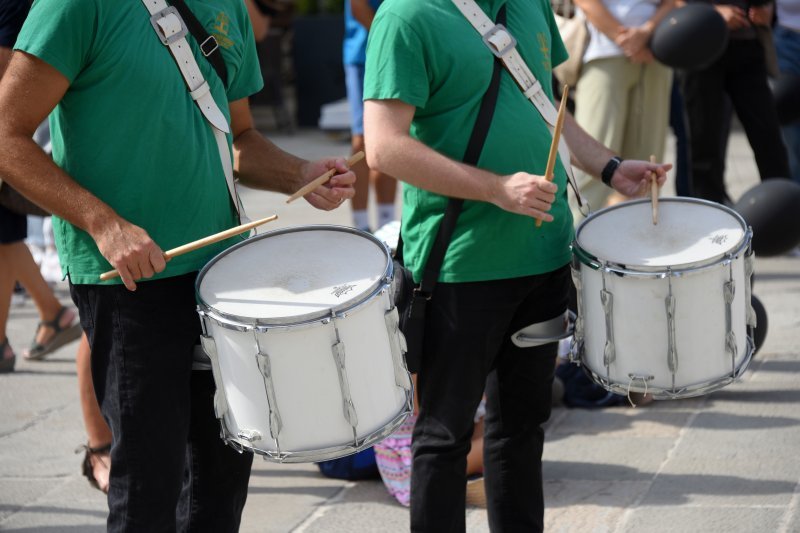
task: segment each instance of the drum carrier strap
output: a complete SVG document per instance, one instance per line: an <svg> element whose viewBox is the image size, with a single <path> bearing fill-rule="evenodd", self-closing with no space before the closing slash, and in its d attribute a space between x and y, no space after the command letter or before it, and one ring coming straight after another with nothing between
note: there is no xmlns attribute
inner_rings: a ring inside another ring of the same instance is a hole
<svg viewBox="0 0 800 533"><path fill-rule="evenodd" d="M544 91L541 84L536 78L516 49L517 41L509 32L503 23L494 24L491 20L473 0L452 0L454 4L481 36L484 43L495 56L499 59L509 72L524 95L535 107L547 124L552 135L556 124L558 113L556 108ZM567 175L569 183L575 193L580 210L585 217L588 213L588 205L580 193L575 180L570 160L570 151L563 137L559 139L558 152Z"/></svg>
<svg viewBox="0 0 800 533"><path fill-rule="evenodd" d="M172 0L172 6L168 6L165 0L141 0L151 16L150 21L158 38L168 49L172 55L191 96L208 123L215 137L227 186L231 199L241 222L249 222L235 187L231 154L226 134L231 132L226 119L214 100L207 82L203 77L185 35L191 32L198 44L202 53L209 61L219 76L224 86L227 86L227 72L216 39L205 31L202 25L182 0Z"/></svg>
<svg viewBox="0 0 800 533"><path fill-rule="evenodd" d="M419 285L414 290L410 304L409 320L424 320L427 302L431 297L439 276L445 255L453 234L464 200L459 198L450 198L442 221L437 232L430 254L424 267ZM495 61L491 81L482 99L477 118L467 145L463 162L475 166L478 161L488 133L496 105L499 89L502 69L499 61ZM403 245L401 226L395 256L402 264L403 260L402 252ZM505 22L506 12L505 3L497 14L498 22Z"/></svg>

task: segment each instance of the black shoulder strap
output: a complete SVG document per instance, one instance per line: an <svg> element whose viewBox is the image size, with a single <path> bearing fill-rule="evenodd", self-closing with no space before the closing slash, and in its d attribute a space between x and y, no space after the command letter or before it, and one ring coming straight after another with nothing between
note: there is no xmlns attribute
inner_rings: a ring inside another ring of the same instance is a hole
<svg viewBox="0 0 800 533"><path fill-rule="evenodd" d="M437 282L443 261L463 205L464 199L450 198L442 221L424 269L421 280L419 290L425 298L430 297ZM465 163L472 165L477 164L488 133L496 105L499 90L502 67L501 61L495 57L493 72L490 84L483 97L474 128L471 134L463 159ZM496 23L501 24L506 24L506 4L499 9ZM402 261L402 228L396 254Z"/></svg>
<svg viewBox="0 0 800 533"><path fill-rule="evenodd" d="M202 24L195 16L183 0L169 0L171 5L176 8L187 26L188 30L196 40L202 53L209 61L222 81L224 86L227 88L227 69L221 54L216 38L208 34Z"/></svg>

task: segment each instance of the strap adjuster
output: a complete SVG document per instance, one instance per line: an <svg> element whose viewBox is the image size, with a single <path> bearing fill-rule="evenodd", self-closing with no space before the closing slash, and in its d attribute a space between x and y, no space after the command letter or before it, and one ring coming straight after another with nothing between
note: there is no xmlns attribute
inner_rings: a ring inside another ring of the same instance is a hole
<svg viewBox="0 0 800 533"><path fill-rule="evenodd" d="M215 51L219 48L218 43L216 39L213 35L209 35L200 45L200 49L204 56L207 57L211 55Z"/></svg>
<svg viewBox="0 0 800 533"><path fill-rule="evenodd" d="M487 32L482 38L484 42L490 50L497 58L501 58L507 53L515 48L517 44L516 40L508 31L504 25L500 24L497 24Z"/></svg>
<svg viewBox="0 0 800 533"><path fill-rule="evenodd" d="M160 40L166 47L185 37L189 30L174 5L169 7L151 16L150 21Z"/></svg>

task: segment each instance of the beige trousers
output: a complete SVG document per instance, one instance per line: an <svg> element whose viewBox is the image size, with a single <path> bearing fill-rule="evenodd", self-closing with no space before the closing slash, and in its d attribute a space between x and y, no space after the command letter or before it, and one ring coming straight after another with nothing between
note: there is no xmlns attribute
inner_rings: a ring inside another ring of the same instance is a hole
<svg viewBox="0 0 800 533"><path fill-rule="evenodd" d="M614 57L593 60L584 65L576 88L575 119L590 135L625 159L647 159L654 154L659 162L663 158L668 126L672 70L656 62L647 65L633 64L624 57ZM587 174L576 169L576 179L582 195L587 199L592 212L604 207L613 190ZM571 204L576 223L583 219L577 209L577 204L572 197Z"/></svg>

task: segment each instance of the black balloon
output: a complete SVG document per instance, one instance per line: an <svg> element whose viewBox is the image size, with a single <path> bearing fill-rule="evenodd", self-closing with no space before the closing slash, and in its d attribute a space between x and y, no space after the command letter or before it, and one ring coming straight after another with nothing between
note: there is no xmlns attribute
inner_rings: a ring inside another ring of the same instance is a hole
<svg viewBox="0 0 800 533"><path fill-rule="evenodd" d="M753 229L752 245L755 253L760 256L771 256L784 254L800 244L800 183L782 178L770 178L746 191L733 207Z"/></svg>
<svg viewBox="0 0 800 533"><path fill-rule="evenodd" d="M800 120L800 75L781 74L775 82L772 88L777 112L779 120L782 125L788 125Z"/></svg>
<svg viewBox="0 0 800 533"><path fill-rule="evenodd" d="M768 324L766 310L762 303L755 295L751 295L751 303L756 315L756 326L752 332L755 349L754 353L757 353L763 344L767 334Z"/></svg>
<svg viewBox="0 0 800 533"><path fill-rule="evenodd" d="M723 17L708 3L691 3L670 11L657 26L651 37L650 46L653 55L664 65L678 69L692 70L704 68L720 57L728 43L728 29Z"/></svg>

